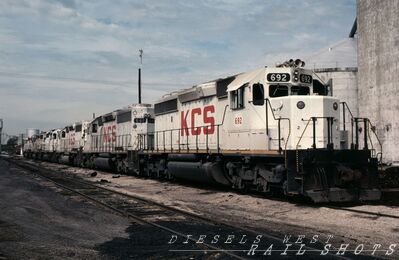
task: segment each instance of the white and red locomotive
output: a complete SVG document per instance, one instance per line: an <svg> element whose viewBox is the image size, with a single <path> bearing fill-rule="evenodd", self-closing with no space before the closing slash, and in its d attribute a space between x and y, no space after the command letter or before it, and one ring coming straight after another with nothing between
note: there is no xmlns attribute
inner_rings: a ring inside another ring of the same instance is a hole
<svg viewBox="0 0 399 260"><path fill-rule="evenodd" d="M37 153L46 154L46 158L88 167L110 168L122 172L161 178L179 178L228 185L234 188L267 192L272 191L281 191L288 195L301 195L309 197L316 202L366 200L379 200L381 195L378 185L377 172L377 155L373 147L369 147L371 123L365 118L351 118L345 115L346 104L329 95L329 87L313 77L315 73L301 67L302 61L288 61L274 68L264 68L204 83L191 88L165 95L152 106L140 104L112 112L96 118L89 123L81 123L83 134L76 136L76 125L66 129L49 131L42 142L45 148ZM58 141L74 135L74 152ZM350 118L351 127L347 131L345 118ZM33 153L36 158L44 158L40 155ZM342 111L343 120L339 120ZM362 128L361 137L359 123Z"/></svg>

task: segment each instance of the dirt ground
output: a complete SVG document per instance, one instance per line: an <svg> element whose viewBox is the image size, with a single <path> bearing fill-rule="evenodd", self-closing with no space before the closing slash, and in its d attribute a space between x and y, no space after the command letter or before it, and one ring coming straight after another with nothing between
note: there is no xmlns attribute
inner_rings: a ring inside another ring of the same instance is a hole
<svg viewBox="0 0 399 260"><path fill-rule="evenodd" d="M100 182L106 187L130 194L136 195L199 214L217 216L231 222L257 230L261 231L265 230L278 236L292 235L293 239L297 235L305 235L309 239L316 235L322 240L327 240L330 235L333 246L339 247L342 243L350 243L348 249L353 251L359 244L365 244L363 254L370 255L374 245L380 244L375 254L394 259L399 257L399 198L375 204L338 205L339 209L329 207L329 205L315 205L292 199L279 198L240 194L230 190L224 190L217 187L202 186L188 183L176 183L119 175L98 171L95 177L91 177L92 170L69 167L51 164L51 167L58 167L63 170L82 177L93 182ZM385 255L389 247L396 243L395 250L392 255ZM358 211L365 211L375 214L365 214Z"/></svg>
<svg viewBox="0 0 399 260"><path fill-rule="evenodd" d="M97 245L104 243L118 236L122 239L129 236L127 230L130 224L127 220L85 202L62 196L43 184L39 183L30 176L19 174L22 170L7 166L5 161L0 160L0 259L62 259L66 258L97 259L102 257L98 250L93 249Z"/></svg>
<svg viewBox="0 0 399 260"><path fill-rule="evenodd" d="M204 254L196 253L179 253L169 252L170 247L167 243L170 239L170 234L147 225L130 222L125 218L100 207L55 187L55 186L0 159L0 260L11 259L165 259L201 259Z"/></svg>
<svg viewBox="0 0 399 260"><path fill-rule="evenodd" d="M256 195L240 194L230 190L189 183L176 183L119 175L95 170L96 176L92 177L93 170L83 169L41 162L42 166L69 173L118 191L135 195L198 214L222 219L259 232L283 238L291 234L290 243L300 235L305 235L308 241L316 236L322 245L329 239L333 249L337 249L342 244L349 243L348 251L353 251L359 245L364 244L363 255L370 256L376 244L381 244L374 256L392 259L399 259L399 200L395 199L390 201L371 205L339 205L339 210L328 205L314 205L297 200ZM151 228L131 223L125 219L69 194L65 194L51 185L35 177L0 160L0 259L19 259L23 258L38 259L62 259L66 258L81 259L126 259L161 259L167 256L167 245L168 237ZM168 257L187 259L192 256L181 254L175 254ZM392 255L385 255L392 244L398 244ZM200 231L192 236L207 235ZM377 214L365 214L358 211L372 212ZM207 258L203 254L198 258Z"/></svg>

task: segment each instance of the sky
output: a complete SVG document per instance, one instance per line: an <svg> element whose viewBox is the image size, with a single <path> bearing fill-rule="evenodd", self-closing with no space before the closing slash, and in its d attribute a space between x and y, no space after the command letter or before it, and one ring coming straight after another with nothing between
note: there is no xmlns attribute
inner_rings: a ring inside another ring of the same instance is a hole
<svg viewBox="0 0 399 260"><path fill-rule="evenodd" d="M143 102L152 103L166 93L218 78L275 64L291 58L305 58L309 55L348 36L356 14L356 0L195 0L145 0L0 0L0 116L4 121L4 131L11 135L25 132L26 128L38 128L42 130L60 127L80 120L91 119L93 113L100 115L137 102L137 71L139 64L139 49L143 49Z"/></svg>

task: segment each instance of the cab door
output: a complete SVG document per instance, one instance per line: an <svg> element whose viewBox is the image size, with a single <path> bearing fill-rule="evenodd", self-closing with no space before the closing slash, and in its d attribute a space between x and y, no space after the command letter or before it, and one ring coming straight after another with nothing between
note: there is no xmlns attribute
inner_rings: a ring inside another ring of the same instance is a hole
<svg viewBox="0 0 399 260"><path fill-rule="evenodd" d="M229 90L228 96L230 105L228 116L226 117L227 129L227 136L228 142L226 142L226 148L234 150L247 150L251 147L249 145L250 137L250 117L248 114L248 100L249 91L248 86L250 84L246 83L236 89Z"/></svg>

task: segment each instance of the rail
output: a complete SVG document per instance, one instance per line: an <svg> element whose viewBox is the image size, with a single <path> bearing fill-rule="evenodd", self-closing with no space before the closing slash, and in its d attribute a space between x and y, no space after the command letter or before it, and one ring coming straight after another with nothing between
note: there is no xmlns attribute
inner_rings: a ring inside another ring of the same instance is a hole
<svg viewBox="0 0 399 260"><path fill-rule="evenodd" d="M212 129L216 130L216 150L219 154L221 150L220 145L220 130L221 126L223 126L228 105L226 105L223 114L222 118L222 122L218 124L214 124L191 127L178 128L156 131L150 132L143 134L138 135L139 142L138 149L145 151L152 151L161 152L172 151L176 150L173 141L174 132L178 134L177 142L178 146L177 148L177 152L181 152L184 150L188 152L192 149L198 152L200 148L199 134L192 135L190 136L195 136L195 149L190 148L189 133L194 131L198 134L202 129L205 134L205 139L203 144L207 153L211 151L210 146L209 140L209 136L214 134L214 131L209 131ZM167 135L169 136L169 143L166 143ZM184 137L183 133L185 133L185 141Z"/></svg>

